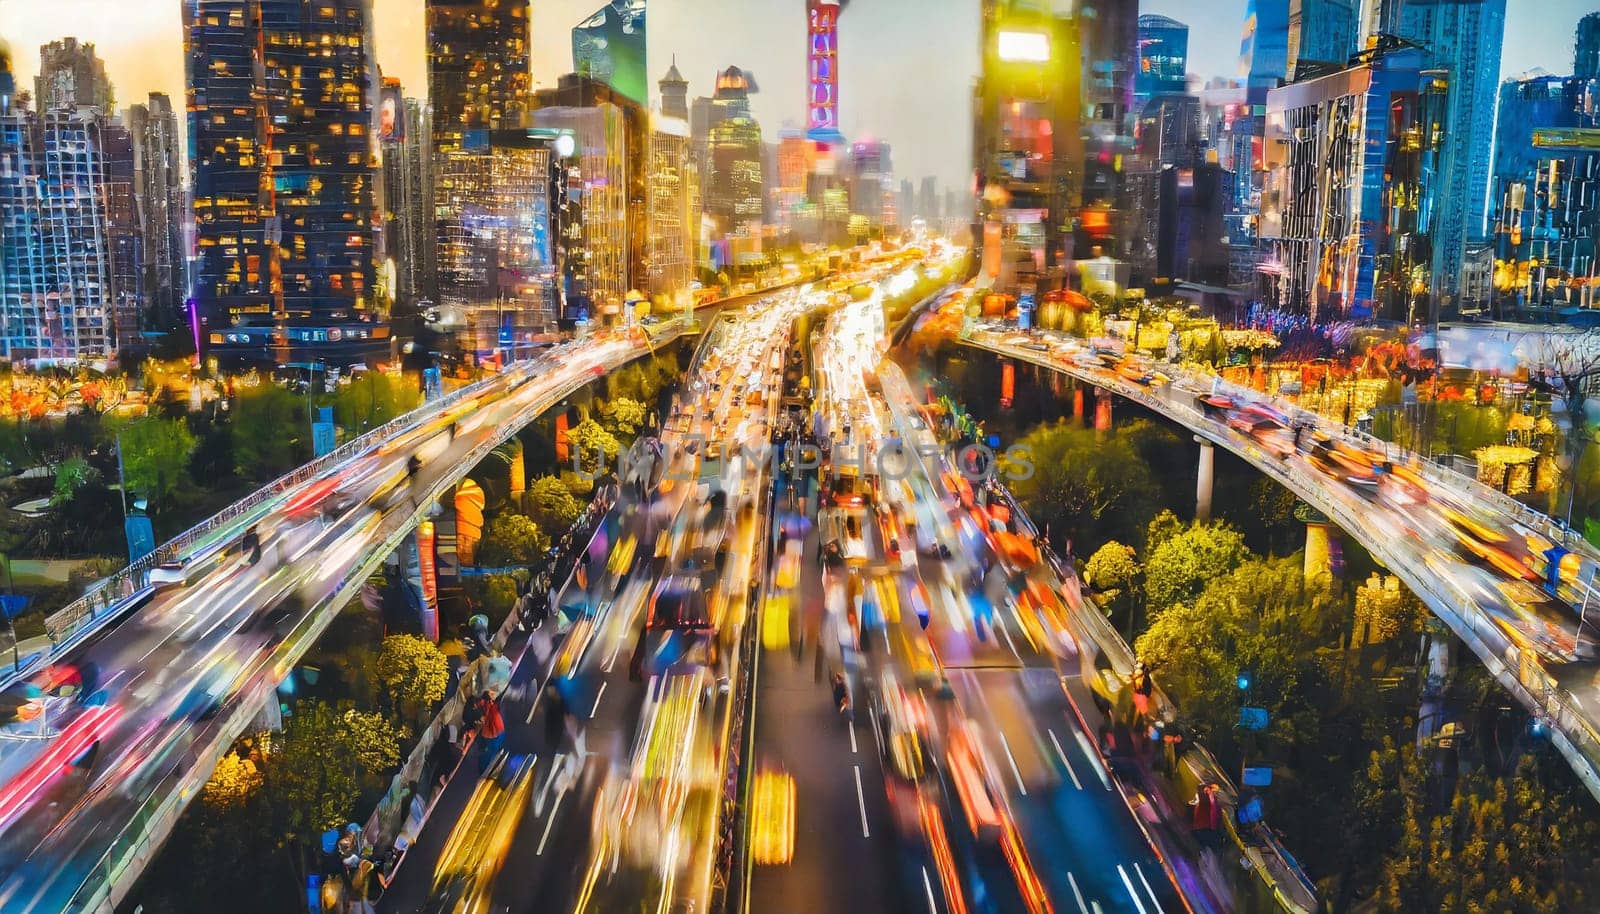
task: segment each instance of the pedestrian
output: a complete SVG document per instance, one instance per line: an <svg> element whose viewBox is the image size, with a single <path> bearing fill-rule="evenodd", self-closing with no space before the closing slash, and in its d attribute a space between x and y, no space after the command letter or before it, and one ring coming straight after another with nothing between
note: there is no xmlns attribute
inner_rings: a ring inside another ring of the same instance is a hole
<svg viewBox="0 0 1600 914"><path fill-rule="evenodd" d="M481 741L479 765L480 773L485 772L494 758L504 746L506 728L497 702L489 691L485 691L481 694L479 703L482 710L482 719L479 729L479 737Z"/></svg>
<svg viewBox="0 0 1600 914"><path fill-rule="evenodd" d="M467 700L462 712L462 724L463 734L477 732L485 714L479 696L475 693L468 696Z"/></svg>
<svg viewBox="0 0 1600 914"><path fill-rule="evenodd" d="M588 567L590 559L586 550L580 557L575 573L575 579L578 585L579 590L586 592L589 586Z"/></svg>
<svg viewBox="0 0 1600 914"><path fill-rule="evenodd" d="M546 748L553 753L559 750L563 744L562 738L565 725L565 703L559 691L553 682L547 686L544 697L547 705L547 712L545 730Z"/></svg>
<svg viewBox="0 0 1600 914"><path fill-rule="evenodd" d="M1131 680L1133 688L1133 694L1132 698L1135 712L1139 721L1148 720L1150 713L1150 702L1153 689L1153 680L1150 671L1143 662L1139 661L1135 665Z"/></svg>
<svg viewBox="0 0 1600 914"><path fill-rule="evenodd" d="M845 678L840 672L833 672L832 677L833 700L839 714L847 714L849 710L849 701L848 690Z"/></svg>

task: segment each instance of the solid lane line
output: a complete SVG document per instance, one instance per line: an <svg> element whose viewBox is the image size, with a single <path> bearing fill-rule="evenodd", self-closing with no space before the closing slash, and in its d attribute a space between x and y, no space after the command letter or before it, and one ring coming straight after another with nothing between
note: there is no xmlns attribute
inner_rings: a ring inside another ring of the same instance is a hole
<svg viewBox="0 0 1600 914"><path fill-rule="evenodd" d="M568 791L564 787L557 796L548 818L547 823L535 854L541 857L551 833L561 804Z"/></svg>
<svg viewBox="0 0 1600 914"><path fill-rule="evenodd" d="M1089 910L1085 903L1084 897L1073 875L1070 871L1067 873L1070 886L1072 890L1081 914L1089 914Z"/></svg>
<svg viewBox="0 0 1600 914"><path fill-rule="evenodd" d="M847 725L849 731L851 748L853 754L858 754L858 748L856 735L852 719Z"/></svg>
<svg viewBox="0 0 1600 914"><path fill-rule="evenodd" d="M602 697L609 683L607 682L602 682L601 686L597 693L596 697L589 716L591 720L595 717Z"/></svg>
<svg viewBox="0 0 1600 914"><path fill-rule="evenodd" d="M1118 864L1117 869L1118 873L1128 892L1135 904L1138 914L1148 914L1126 871L1122 864Z"/></svg>
<svg viewBox="0 0 1600 914"><path fill-rule="evenodd" d="M860 765L854 766L855 783L858 799L858 808L860 812L863 836L865 838L870 838L870 832L868 826L867 815L864 802L864 793L861 778Z"/></svg>
<svg viewBox="0 0 1600 914"><path fill-rule="evenodd" d="M1052 729L1046 728L1055 751L1077 789L1082 790L1083 786L1080 780L1065 754L1057 737Z"/></svg>
<svg viewBox="0 0 1600 914"><path fill-rule="evenodd" d="M1089 758L1092 766L1102 782L1106 790L1111 790L1112 786L1107 772L1098 755L1085 736L1080 730L1074 729L1074 735L1086 757Z"/></svg>
<svg viewBox="0 0 1600 914"><path fill-rule="evenodd" d="M1165 914L1158 897L1143 873L1139 863L1135 862L1133 865L1136 874L1146 890L1149 894L1156 908L1157 914Z"/></svg>
<svg viewBox="0 0 1600 914"><path fill-rule="evenodd" d="M1006 736L1002 731L999 736L1001 742L1021 795L1026 797L1028 792Z"/></svg>
<svg viewBox="0 0 1600 914"><path fill-rule="evenodd" d="M938 914L936 902L928 870L925 864L922 868L922 875L930 914Z"/></svg>

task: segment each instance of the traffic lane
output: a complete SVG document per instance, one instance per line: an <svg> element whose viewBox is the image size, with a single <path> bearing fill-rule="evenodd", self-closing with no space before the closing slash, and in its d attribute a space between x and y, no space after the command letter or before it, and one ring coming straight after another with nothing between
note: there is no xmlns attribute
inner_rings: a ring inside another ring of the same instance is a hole
<svg viewBox="0 0 1600 914"><path fill-rule="evenodd" d="M951 684L994 765L1002 770L994 772L1005 789L1025 844L1034 860L1063 864L1038 869L1059 911L1091 910L1098 901L1102 910L1143 914L1150 911L1183 910L1183 903L1118 790L1114 789L1104 764L1068 701L1058 678L1050 671L1037 669L1009 673L998 671L965 671L951 676Z"/></svg>
<svg viewBox="0 0 1600 914"><path fill-rule="evenodd" d="M775 768L791 775L796 781L795 842L793 858L787 866L755 866L750 889L752 911L913 910L905 882L908 855L891 818L879 743L866 715L850 720L835 708L818 640L807 619L819 619L823 610L823 580L816 564L818 533L809 530L801 557L802 572L792 593L770 595L762 612L772 611L772 599L790 599L792 648L763 652L754 717L755 741L754 763L758 770Z"/></svg>

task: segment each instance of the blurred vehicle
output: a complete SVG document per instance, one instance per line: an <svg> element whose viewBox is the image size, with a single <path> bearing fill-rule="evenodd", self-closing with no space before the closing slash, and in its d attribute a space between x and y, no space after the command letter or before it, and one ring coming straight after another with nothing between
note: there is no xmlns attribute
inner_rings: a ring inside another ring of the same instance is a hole
<svg viewBox="0 0 1600 914"><path fill-rule="evenodd" d="M117 705L90 706L64 725L60 733L51 739L46 749L0 788L0 828L7 826L28 804L35 795L68 769L90 757L100 741L122 716Z"/></svg>
<svg viewBox="0 0 1600 914"><path fill-rule="evenodd" d="M913 782L921 780L926 774L924 733L926 726L926 711L919 694L907 693L892 670L885 670L881 676L880 687L873 698L880 704L881 713L874 716L874 722L879 730L879 743L888 759L892 770L902 778Z"/></svg>
<svg viewBox="0 0 1600 914"><path fill-rule="evenodd" d="M954 788L966 821L974 836L984 842L997 842L1001 833L1001 816L987 779L986 768L979 749L964 720L953 725L947 735L946 759L949 767L950 782Z"/></svg>

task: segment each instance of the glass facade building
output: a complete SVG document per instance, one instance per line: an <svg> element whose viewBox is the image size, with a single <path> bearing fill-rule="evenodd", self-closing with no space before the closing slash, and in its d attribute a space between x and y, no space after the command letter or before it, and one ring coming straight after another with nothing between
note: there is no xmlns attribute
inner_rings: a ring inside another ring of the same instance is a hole
<svg viewBox="0 0 1600 914"><path fill-rule="evenodd" d="M641 105L648 104L647 46L646 39L646 0L613 0L572 29L572 48L574 72L607 84L624 96Z"/></svg>
<svg viewBox="0 0 1600 914"><path fill-rule="evenodd" d="M1187 60L1189 27L1185 24L1166 16L1147 14L1138 17L1138 34L1139 68L1135 80L1135 95L1141 104L1158 94L1183 93L1186 89Z"/></svg>
<svg viewBox="0 0 1600 914"><path fill-rule="evenodd" d="M194 300L199 332L208 350L230 361L311 367L321 362L359 362L387 352L388 328L376 293L374 235L378 181L372 133L378 84L369 42L369 0L185 0L189 125L195 228Z"/></svg>
<svg viewBox="0 0 1600 914"><path fill-rule="evenodd" d="M428 78L428 99L431 106L435 150L445 152L460 143L463 132L470 129L504 129L525 126L532 85L530 67L530 5L528 0L425 0Z"/></svg>

